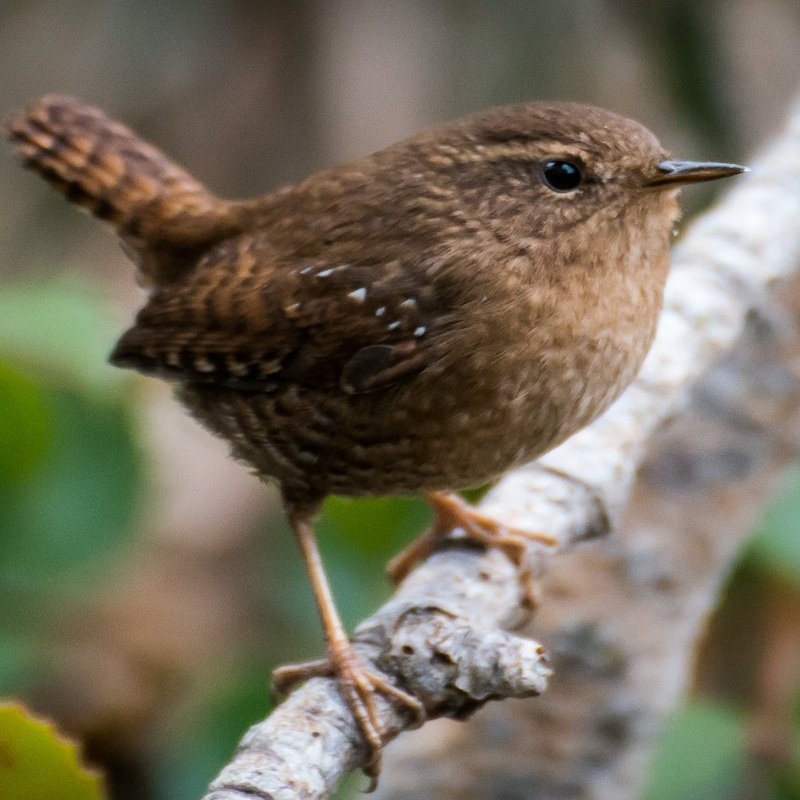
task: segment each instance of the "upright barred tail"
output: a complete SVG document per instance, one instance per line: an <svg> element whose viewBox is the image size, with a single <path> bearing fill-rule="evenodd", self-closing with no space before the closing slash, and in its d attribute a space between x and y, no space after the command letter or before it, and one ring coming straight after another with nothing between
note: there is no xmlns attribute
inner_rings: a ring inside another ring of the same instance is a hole
<svg viewBox="0 0 800 800"><path fill-rule="evenodd" d="M8 136L27 166L38 172L72 201L112 224L135 253L146 276L157 283L170 279L191 261L190 255L218 239L236 232L238 226L232 203L220 200L158 150L138 137L129 128L109 118L101 111L71 98L51 95L39 99L26 110L11 117L7 125Z"/></svg>

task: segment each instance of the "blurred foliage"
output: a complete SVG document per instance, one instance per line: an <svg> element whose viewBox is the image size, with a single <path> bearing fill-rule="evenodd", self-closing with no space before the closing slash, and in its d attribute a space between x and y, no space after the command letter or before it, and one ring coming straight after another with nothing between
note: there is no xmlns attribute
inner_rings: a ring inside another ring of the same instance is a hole
<svg viewBox="0 0 800 800"><path fill-rule="evenodd" d="M85 282L63 278L48 282L0 285L0 351L5 359L23 361L53 384L73 386L99 397L119 395L123 383L119 372L110 368L106 360L115 332L115 326L107 313L104 299Z"/></svg>
<svg viewBox="0 0 800 800"><path fill-rule="evenodd" d="M66 284L35 288L7 287L0 290L0 446L0 678L13 684L12 677L29 684L37 679L34 660L42 657L53 604L84 593L97 577L97 569L132 533L140 479L140 460L129 420L129 412L116 381L98 378L98 342L110 341L109 327L95 295L75 285Z"/></svg>
<svg viewBox="0 0 800 800"><path fill-rule="evenodd" d="M644 800L800 800L800 652L796 608L800 608L800 471L794 470L787 478L785 488L767 510L731 575L720 606L709 626L711 644L704 647L704 657L713 663L700 665L701 690L697 698L675 713L663 737ZM767 708L767 740L778 753L760 753L757 735L759 715L774 697L782 698L779 708ZM782 664L775 666L776 651Z"/></svg>
<svg viewBox="0 0 800 800"><path fill-rule="evenodd" d="M263 658L255 657L225 677L204 695L204 700L165 732L163 744L154 754L154 769L160 797L169 798L199 798L212 779L226 761L247 728L269 713L272 704L268 702L267 680L268 675Z"/></svg>
<svg viewBox="0 0 800 800"><path fill-rule="evenodd" d="M0 289L0 464L0 685L4 694L22 696L47 679L53 658L52 642L59 613L72 602L77 607L108 581L110 567L130 541L146 486L132 418L133 402L124 387L131 379L106 364L105 357L116 331L99 296L87 285L75 280L43 284L10 285ZM154 795L166 798L198 796L248 727L269 710L268 665L322 652L322 639L312 595L291 536L283 530L268 553L276 580L265 582L266 601L288 632L269 653L243 654L229 674L220 675L199 701L166 726L152 759ZM351 626L366 615L389 590L380 565L430 519L428 509L420 500L408 498L353 500L330 498L319 524L320 540L344 616Z"/></svg>
<svg viewBox="0 0 800 800"><path fill-rule="evenodd" d="M353 499L333 497L326 501L323 515L318 526L321 550L330 567L331 577L343 604L344 623L350 628L375 609L378 598L389 596L390 587L383 570L383 565L419 532L423 530L432 517L427 505L421 499L402 497Z"/></svg>
<svg viewBox="0 0 800 800"><path fill-rule="evenodd" d="M674 715L663 737L643 800L762 800L797 800L800 796L800 747L795 748L797 754L793 764L775 765L759 762L749 751L746 738L747 718L741 711L727 706L702 701L691 703Z"/></svg>
<svg viewBox="0 0 800 800"><path fill-rule="evenodd" d="M786 489L776 502L768 509L756 534L749 544L747 557L763 568L793 582L800 592L800 470L796 470L788 477Z"/></svg>
<svg viewBox="0 0 800 800"><path fill-rule="evenodd" d="M659 755L654 763L649 786L643 800L720 800L732 797L741 780L746 759L742 715L724 707L701 703L695 703L676 714L664 735Z"/></svg>
<svg viewBox="0 0 800 800"><path fill-rule="evenodd" d="M35 718L19 705L2 703L0 710L0 797L30 800L102 800L105 796L99 774L86 770L80 763L77 744L59 734L51 723Z"/></svg>

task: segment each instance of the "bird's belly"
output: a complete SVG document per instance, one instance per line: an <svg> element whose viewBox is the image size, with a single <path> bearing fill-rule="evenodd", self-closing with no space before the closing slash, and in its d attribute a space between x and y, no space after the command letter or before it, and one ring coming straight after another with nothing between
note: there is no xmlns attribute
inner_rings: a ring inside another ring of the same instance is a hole
<svg viewBox="0 0 800 800"><path fill-rule="evenodd" d="M489 482L510 468L537 457L595 418L614 398L634 375L641 359L629 352L599 351L593 347L589 359L548 359L560 369L543 369L541 360L517 363L500 384L492 380L490 371L455 369L424 382L393 391L352 396L340 393L305 390L293 384L273 393L250 393L205 385L186 385L179 389L179 397L205 425L231 442L234 455L255 468L259 474L278 479L286 495L298 502L313 502L330 493L350 495L407 493L464 488Z"/></svg>
<svg viewBox="0 0 800 800"><path fill-rule="evenodd" d="M561 358L551 352L549 358L523 358L503 371L504 380L498 383L492 370L464 370L441 376L433 387L404 395L375 399L365 395L363 413L353 416L348 432L353 446L346 447L331 476L331 492L352 494L409 492L464 488L488 483L507 470L542 455L599 416L625 388L637 373L652 338L646 335L632 345L620 348L614 340L587 342L584 347L571 346ZM352 482L353 465L357 465L361 480Z"/></svg>

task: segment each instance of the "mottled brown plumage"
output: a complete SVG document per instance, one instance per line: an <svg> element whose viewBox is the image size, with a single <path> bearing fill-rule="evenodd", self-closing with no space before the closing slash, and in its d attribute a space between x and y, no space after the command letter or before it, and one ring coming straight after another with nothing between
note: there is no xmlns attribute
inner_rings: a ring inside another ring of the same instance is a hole
<svg viewBox="0 0 800 800"><path fill-rule="evenodd" d="M324 496L446 491L483 483L551 448L601 413L634 377L654 335L668 264L669 236L678 213L675 186L739 173L737 166L672 162L651 133L638 124L597 108L557 103L499 107L426 132L353 163L328 169L299 184L252 201L222 201L119 123L71 99L46 97L9 122L10 137L26 161L74 200L114 226L139 266L149 299L113 352L112 363L175 381L179 398L207 427L230 442L236 457L278 481L312 576L327 633L332 666L371 746L380 745L370 691L397 691L355 661L332 607L316 557L309 522Z"/></svg>

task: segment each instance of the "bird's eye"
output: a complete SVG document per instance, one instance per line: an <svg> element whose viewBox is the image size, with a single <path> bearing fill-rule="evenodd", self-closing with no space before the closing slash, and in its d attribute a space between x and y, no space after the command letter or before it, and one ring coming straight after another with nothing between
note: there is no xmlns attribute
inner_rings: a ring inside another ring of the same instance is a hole
<svg viewBox="0 0 800 800"><path fill-rule="evenodd" d="M583 179L581 171L578 165L572 161L560 160L548 160L542 164L542 177L544 184L554 191L559 192L567 192L575 189L579 186Z"/></svg>

